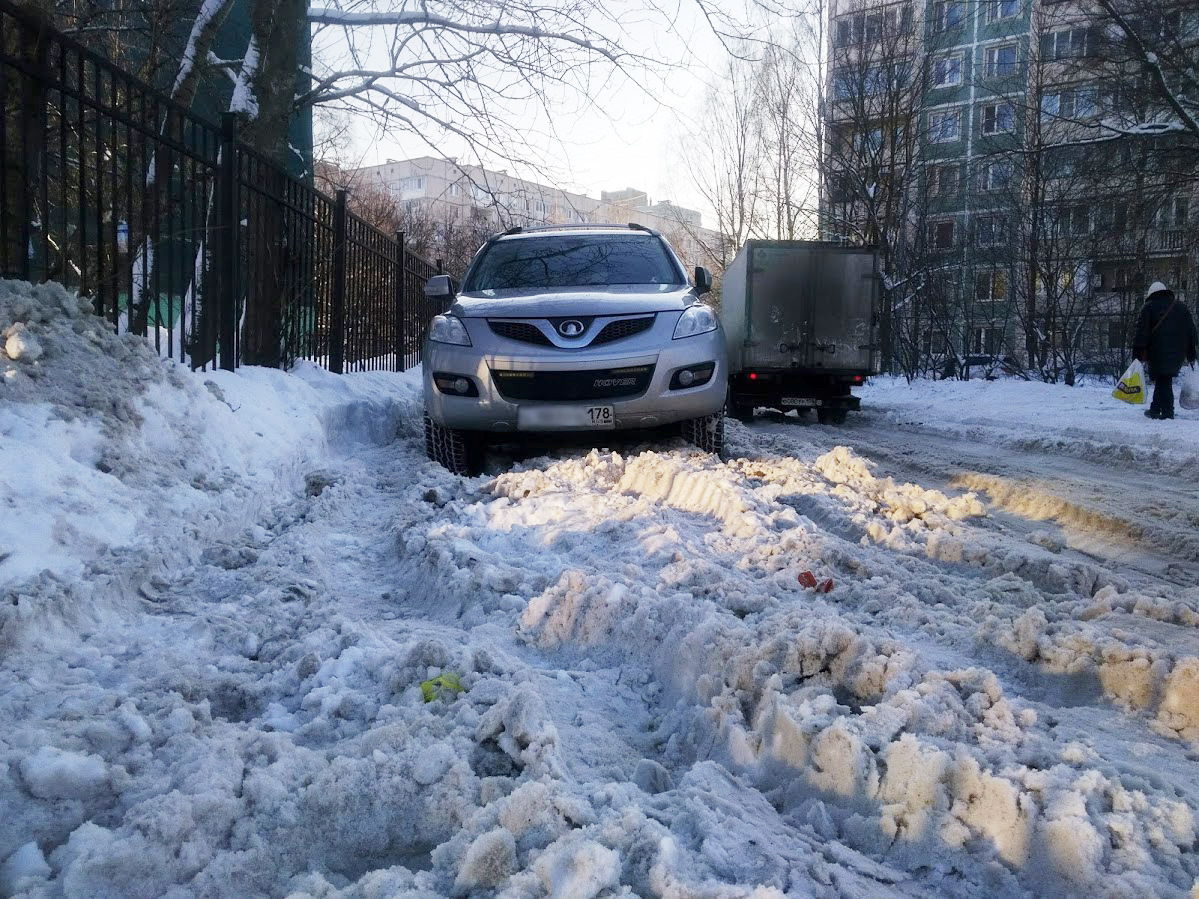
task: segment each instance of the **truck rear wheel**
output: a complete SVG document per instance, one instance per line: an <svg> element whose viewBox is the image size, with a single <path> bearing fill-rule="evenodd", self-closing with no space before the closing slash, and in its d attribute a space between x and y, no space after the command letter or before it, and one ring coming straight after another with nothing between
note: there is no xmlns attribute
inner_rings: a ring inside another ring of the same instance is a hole
<svg viewBox="0 0 1199 899"><path fill-rule="evenodd" d="M425 434L425 447L428 458L455 474L463 476L473 476L481 473L483 460L482 443L478 436L469 432L445 427L436 423L427 414L424 418Z"/></svg>
<svg viewBox="0 0 1199 899"><path fill-rule="evenodd" d="M711 415L684 421L681 428L683 438L703 451L721 456L724 448L725 416L724 412L719 412Z"/></svg>
<svg viewBox="0 0 1199 899"><path fill-rule="evenodd" d="M844 423L847 418L847 410L842 408L840 409L832 409L820 408L816 410L819 424L834 424L839 425Z"/></svg>
<svg viewBox="0 0 1199 899"><path fill-rule="evenodd" d="M730 397L727 406L728 414L739 421L748 421L753 418L755 406L751 403L737 402Z"/></svg>

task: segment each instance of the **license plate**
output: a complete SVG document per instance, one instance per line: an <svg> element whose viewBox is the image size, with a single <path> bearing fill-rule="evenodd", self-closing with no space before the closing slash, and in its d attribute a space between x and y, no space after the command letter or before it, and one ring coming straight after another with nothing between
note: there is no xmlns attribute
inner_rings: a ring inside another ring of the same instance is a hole
<svg viewBox="0 0 1199 899"><path fill-rule="evenodd" d="M613 429L615 425L615 418L612 406L538 406L520 406L518 410L518 430L593 429Z"/></svg>
<svg viewBox="0 0 1199 899"><path fill-rule="evenodd" d="M783 405L798 407L819 407L823 405L823 400L819 399L811 398L783 397L781 401Z"/></svg>

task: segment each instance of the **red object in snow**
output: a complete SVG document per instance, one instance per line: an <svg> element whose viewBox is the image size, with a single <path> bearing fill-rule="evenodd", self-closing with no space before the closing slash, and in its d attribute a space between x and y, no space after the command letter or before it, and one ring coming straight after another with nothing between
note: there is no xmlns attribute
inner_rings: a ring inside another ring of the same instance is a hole
<svg viewBox="0 0 1199 899"><path fill-rule="evenodd" d="M817 587L817 591L821 593L828 593L834 588L834 581L830 578L825 578Z"/></svg>
<svg viewBox="0 0 1199 899"><path fill-rule="evenodd" d="M800 585L806 588L815 588L818 582L812 572L808 570L806 570L799 573L798 578Z"/></svg>

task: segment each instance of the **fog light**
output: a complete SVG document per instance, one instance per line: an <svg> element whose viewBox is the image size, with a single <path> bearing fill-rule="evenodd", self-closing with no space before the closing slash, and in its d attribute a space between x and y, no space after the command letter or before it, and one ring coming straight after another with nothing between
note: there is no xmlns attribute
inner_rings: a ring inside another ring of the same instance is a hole
<svg viewBox="0 0 1199 899"><path fill-rule="evenodd" d="M669 385L672 390L701 386L710 381L714 373L715 366L714 362L706 362L676 371L672 377Z"/></svg>
<svg viewBox="0 0 1199 899"><path fill-rule="evenodd" d="M434 372L433 381L440 392L451 395L466 397L477 397L479 393L474 381L468 377L452 373Z"/></svg>

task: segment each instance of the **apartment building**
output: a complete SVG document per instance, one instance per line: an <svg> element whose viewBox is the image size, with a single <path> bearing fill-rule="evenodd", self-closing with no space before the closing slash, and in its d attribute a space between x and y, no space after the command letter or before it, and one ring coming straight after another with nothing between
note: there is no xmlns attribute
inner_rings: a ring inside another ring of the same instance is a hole
<svg viewBox="0 0 1199 899"><path fill-rule="evenodd" d="M637 223L663 232L688 265L711 265L707 258L708 248L716 246L716 233L702 227L702 214L666 201L652 202L645 192L632 188L602 192L600 200L499 171L442 158L422 157L400 161L392 160L346 173L348 183L355 186L374 186L387 192L408 211L422 209L437 222L482 224L498 230L515 226L599 223Z"/></svg>
<svg viewBox="0 0 1199 899"><path fill-rule="evenodd" d="M1169 121L1169 109L1144 83L1143 67L1091 4L1077 0L944 0L892 2L833 0L829 44L829 144L825 160L824 220L827 236L880 244L889 269L892 352L925 356L931 366L946 355L1013 355L1036 367L1073 371L1121 363L1139 307L1142 286L1160 277L1193 304L1198 249L1194 234L1196 146L1163 125L1159 137L1119 137L1116 132ZM1135 23L1138 30L1194 40L1194 5L1165 1Z"/></svg>

